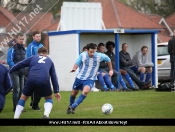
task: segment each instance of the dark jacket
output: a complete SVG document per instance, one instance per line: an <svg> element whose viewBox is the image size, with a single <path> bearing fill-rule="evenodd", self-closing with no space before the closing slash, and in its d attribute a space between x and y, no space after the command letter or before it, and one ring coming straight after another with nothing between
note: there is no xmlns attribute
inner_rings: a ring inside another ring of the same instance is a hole
<svg viewBox="0 0 175 132"><path fill-rule="evenodd" d="M107 62L103 61L101 62L100 63L99 67L100 69L107 68L108 66ZM98 51L97 51L99 53L103 53Z"/></svg>
<svg viewBox="0 0 175 132"><path fill-rule="evenodd" d="M11 69L11 67L12 67L17 63L25 59L25 53L26 53L25 49L22 44L17 44L19 43L16 44L8 50L7 57L7 62ZM25 69L23 68L24 69L19 69L21 70L14 72L19 75L24 75L25 73Z"/></svg>
<svg viewBox="0 0 175 132"><path fill-rule="evenodd" d="M132 61L129 53L128 52L124 53L123 51L120 51L119 56L120 54L119 58L120 62L120 67L125 67L132 66Z"/></svg>
<svg viewBox="0 0 175 132"><path fill-rule="evenodd" d="M111 61L113 69L115 69L115 54L112 52L111 54L108 50L105 54L111 59Z"/></svg>
<svg viewBox="0 0 175 132"><path fill-rule="evenodd" d="M173 36L168 42L168 52L170 55L170 63L174 63L173 56L173 54L175 54L175 36ZM174 42L174 45L173 43ZM173 41L173 40L174 40L174 41Z"/></svg>
<svg viewBox="0 0 175 132"><path fill-rule="evenodd" d="M5 96L12 88L12 82L10 76L6 67L1 64L0 65L0 79L1 77L0 82L0 112L3 108L5 103Z"/></svg>

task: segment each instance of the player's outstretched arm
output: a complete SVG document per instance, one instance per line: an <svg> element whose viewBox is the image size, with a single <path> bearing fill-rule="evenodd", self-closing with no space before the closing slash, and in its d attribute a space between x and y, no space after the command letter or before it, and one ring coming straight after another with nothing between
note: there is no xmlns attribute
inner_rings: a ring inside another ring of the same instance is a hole
<svg viewBox="0 0 175 132"><path fill-rule="evenodd" d="M75 63L71 71L69 72L75 72L78 67L77 63L76 65Z"/></svg>
<svg viewBox="0 0 175 132"><path fill-rule="evenodd" d="M58 102L59 101L61 100L61 95L59 93L55 93L55 96Z"/></svg>

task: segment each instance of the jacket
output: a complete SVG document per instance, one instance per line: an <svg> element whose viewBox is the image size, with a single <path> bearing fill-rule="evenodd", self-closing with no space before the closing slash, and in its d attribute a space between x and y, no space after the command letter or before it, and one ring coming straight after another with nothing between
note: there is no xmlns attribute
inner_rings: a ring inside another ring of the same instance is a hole
<svg viewBox="0 0 175 132"><path fill-rule="evenodd" d="M136 53L134 56L132 60L133 64L133 66L144 67L152 67L155 65L151 62L149 62L148 55L149 54L143 55L143 54L141 50L137 52Z"/></svg>
<svg viewBox="0 0 175 132"><path fill-rule="evenodd" d="M0 83L0 112L3 108L5 103L5 96L12 88L12 82L10 76L6 67L1 64L0 65L0 78L1 76Z"/></svg>
<svg viewBox="0 0 175 132"><path fill-rule="evenodd" d="M26 52L24 46L21 44L17 44L19 43L16 44L8 50L7 57L7 62L10 68L12 67L17 63L25 59L25 56ZM25 69L19 69L21 70L14 72L19 75L24 75L25 73Z"/></svg>
<svg viewBox="0 0 175 132"><path fill-rule="evenodd" d="M130 54L128 52L124 53L123 51L120 51L119 56L120 54L119 58L120 62L120 67L125 67L132 66L132 61L130 57Z"/></svg>
<svg viewBox="0 0 175 132"><path fill-rule="evenodd" d="M173 56L174 53L175 55L175 51L173 50L175 47L173 45L173 39L175 39L175 36L173 36L168 42L168 52L170 55L170 63L174 63ZM174 43L174 45L175 45L175 44Z"/></svg>
<svg viewBox="0 0 175 132"><path fill-rule="evenodd" d="M105 54L111 59L111 61L113 69L115 69L115 54L113 52L111 53L107 51Z"/></svg>
<svg viewBox="0 0 175 132"><path fill-rule="evenodd" d="M43 44L37 42L33 40L28 46L27 49L27 58L31 57L31 56L39 54L38 53L38 49L41 47L43 47Z"/></svg>

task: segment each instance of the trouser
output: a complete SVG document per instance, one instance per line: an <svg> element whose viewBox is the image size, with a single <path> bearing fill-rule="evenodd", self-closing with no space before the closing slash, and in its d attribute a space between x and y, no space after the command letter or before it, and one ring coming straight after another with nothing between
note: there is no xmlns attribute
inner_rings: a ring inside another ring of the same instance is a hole
<svg viewBox="0 0 175 132"><path fill-rule="evenodd" d="M37 89L33 92L33 93L31 97L31 101L30 106L32 106L33 108L40 107L38 105L40 101L41 97L40 97L38 92Z"/></svg>
<svg viewBox="0 0 175 132"><path fill-rule="evenodd" d="M171 62L171 66L170 75L170 83L173 84L174 82L174 77L173 79L174 71L174 62Z"/></svg>
<svg viewBox="0 0 175 132"><path fill-rule="evenodd" d="M173 84L175 80L175 55L173 55L173 62L174 60L173 65L173 72L172 70L173 74Z"/></svg>
<svg viewBox="0 0 175 132"><path fill-rule="evenodd" d="M23 87L24 87L24 75L19 75L15 73L12 73L11 75L13 83L13 103L14 111L16 109L16 105L17 105L21 95Z"/></svg>

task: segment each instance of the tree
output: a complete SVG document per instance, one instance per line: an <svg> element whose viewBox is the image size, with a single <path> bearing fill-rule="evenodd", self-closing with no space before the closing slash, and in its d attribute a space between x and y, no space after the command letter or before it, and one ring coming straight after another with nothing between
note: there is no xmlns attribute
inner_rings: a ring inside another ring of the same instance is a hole
<svg viewBox="0 0 175 132"><path fill-rule="evenodd" d="M43 12L47 12L49 9L49 12L52 12L54 17L56 17L56 16L59 12L61 8L63 2L67 1L72 2L85 2L89 0L7 0L9 1L0 0L1 4L2 5L7 9L14 13L17 13L22 11L23 10L24 12L28 12L33 11L33 10L36 6L36 4L40 5L42 7L43 7L42 13ZM7 4L4 3L7 2ZM52 7L51 9L49 8Z"/></svg>
<svg viewBox="0 0 175 132"><path fill-rule="evenodd" d="M125 4L126 4L130 6L138 11L143 12L141 13L152 14L158 14L163 17L166 17L170 15L175 12L175 4L174 0L119 0L122 2Z"/></svg>
<svg viewBox="0 0 175 132"><path fill-rule="evenodd" d="M18 0L12 0L7 2L5 6L5 3L6 1L3 0L3 2L2 0L3 4L5 7L5 8L14 13L20 12L26 8L29 3L29 0L22 0L24 1Z"/></svg>

